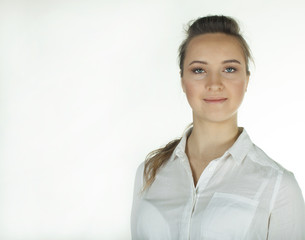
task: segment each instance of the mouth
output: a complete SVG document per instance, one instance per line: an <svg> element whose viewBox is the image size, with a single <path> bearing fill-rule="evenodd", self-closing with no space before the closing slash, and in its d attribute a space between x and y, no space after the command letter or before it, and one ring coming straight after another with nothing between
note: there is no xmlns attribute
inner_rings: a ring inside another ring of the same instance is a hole
<svg viewBox="0 0 305 240"><path fill-rule="evenodd" d="M204 98L206 99L202 99L207 103L221 103L226 101L228 99L226 98Z"/></svg>

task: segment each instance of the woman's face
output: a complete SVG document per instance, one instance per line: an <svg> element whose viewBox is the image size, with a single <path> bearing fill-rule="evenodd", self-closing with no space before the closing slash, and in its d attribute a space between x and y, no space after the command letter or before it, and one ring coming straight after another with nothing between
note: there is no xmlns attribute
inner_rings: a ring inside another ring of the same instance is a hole
<svg viewBox="0 0 305 240"><path fill-rule="evenodd" d="M181 78L181 82L183 90L186 94L189 103L193 111L193 117L203 121L216 122L222 122L235 119L237 115L237 111L242 101L248 85L249 77L246 72L246 63L243 51L238 41L235 37L220 33L212 33L197 36L192 39L187 47L184 62L183 76Z"/></svg>

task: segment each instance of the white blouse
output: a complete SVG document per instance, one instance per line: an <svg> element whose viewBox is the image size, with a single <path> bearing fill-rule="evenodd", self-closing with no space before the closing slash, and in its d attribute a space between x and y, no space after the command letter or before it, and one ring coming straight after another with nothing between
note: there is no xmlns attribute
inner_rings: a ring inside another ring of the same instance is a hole
<svg viewBox="0 0 305 240"><path fill-rule="evenodd" d="M146 192L142 193L144 162L138 167L135 181L134 196L131 217L132 240L197 240L201 239L208 240L258 240L262 239L283 240L305 240L305 206L301 191L293 174L271 159L259 148L253 144L247 133L244 129L232 147L226 151L223 156L210 162L201 175L195 188L189 162L185 152L186 140L192 130L192 126L185 133L168 161L159 171L154 182Z"/></svg>

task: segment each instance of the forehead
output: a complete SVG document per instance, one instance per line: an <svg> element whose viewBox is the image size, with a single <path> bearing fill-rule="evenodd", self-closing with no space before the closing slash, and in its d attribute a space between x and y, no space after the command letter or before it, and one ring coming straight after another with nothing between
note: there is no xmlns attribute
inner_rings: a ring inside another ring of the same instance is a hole
<svg viewBox="0 0 305 240"><path fill-rule="evenodd" d="M244 57L244 53L242 48L239 42L236 37L229 35L221 33L211 33L207 34L204 34L194 37L189 43L186 50L186 60L193 60L193 58L205 58L205 60L211 59L218 60L225 60L222 58L234 58L241 61L245 61Z"/></svg>

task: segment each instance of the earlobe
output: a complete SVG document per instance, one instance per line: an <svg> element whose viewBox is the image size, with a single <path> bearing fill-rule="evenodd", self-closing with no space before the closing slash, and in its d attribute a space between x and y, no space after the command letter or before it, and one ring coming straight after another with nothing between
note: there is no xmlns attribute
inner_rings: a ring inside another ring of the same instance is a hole
<svg viewBox="0 0 305 240"><path fill-rule="evenodd" d="M182 87L184 94L185 92L185 91L184 87L182 74L181 70L179 71L180 77L181 87Z"/></svg>
<svg viewBox="0 0 305 240"><path fill-rule="evenodd" d="M249 73L246 80L246 87L245 92L247 92L248 85L250 77L250 71Z"/></svg>
<svg viewBox="0 0 305 240"><path fill-rule="evenodd" d="M185 93L185 89L182 77L181 80L181 86L184 93Z"/></svg>
<svg viewBox="0 0 305 240"><path fill-rule="evenodd" d="M182 85L182 89L185 94L185 89L183 83Z"/></svg>

